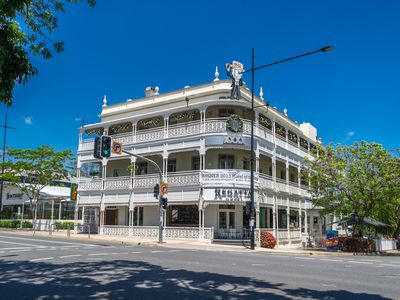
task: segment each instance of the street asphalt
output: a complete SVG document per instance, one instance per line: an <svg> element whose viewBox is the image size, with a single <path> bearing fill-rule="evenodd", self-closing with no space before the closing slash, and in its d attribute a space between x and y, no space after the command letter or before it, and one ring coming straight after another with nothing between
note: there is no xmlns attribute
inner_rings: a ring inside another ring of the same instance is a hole
<svg viewBox="0 0 400 300"><path fill-rule="evenodd" d="M86 241L45 237L36 237L5 232L0 232L0 299L205 299L390 299L400 299L400 256L309 256L290 254L255 252L239 248L236 252L218 249L204 250L168 246L120 244L90 240Z"/></svg>

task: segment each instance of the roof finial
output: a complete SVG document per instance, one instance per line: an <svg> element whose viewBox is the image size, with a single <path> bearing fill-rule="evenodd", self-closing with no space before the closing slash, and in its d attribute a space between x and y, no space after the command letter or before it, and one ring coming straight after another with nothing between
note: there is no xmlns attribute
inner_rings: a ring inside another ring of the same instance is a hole
<svg viewBox="0 0 400 300"><path fill-rule="evenodd" d="M214 82L217 81L219 81L219 77L218 66L216 66L215 73L215 77Z"/></svg>
<svg viewBox="0 0 400 300"><path fill-rule="evenodd" d="M284 114L287 118L288 116L288 110L285 108L283 111Z"/></svg>
<svg viewBox="0 0 400 300"><path fill-rule="evenodd" d="M263 90L261 86L260 89L259 95L260 99L264 100L263 95Z"/></svg>
<svg viewBox="0 0 400 300"><path fill-rule="evenodd" d="M104 95L103 102L102 108L103 107L107 107L107 100L106 95Z"/></svg>

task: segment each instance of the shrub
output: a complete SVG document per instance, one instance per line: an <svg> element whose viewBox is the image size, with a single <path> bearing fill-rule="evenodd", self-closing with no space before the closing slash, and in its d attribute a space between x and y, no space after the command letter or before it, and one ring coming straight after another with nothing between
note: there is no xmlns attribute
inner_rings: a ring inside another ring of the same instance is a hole
<svg viewBox="0 0 400 300"><path fill-rule="evenodd" d="M374 241L366 239L359 237L339 237L339 249L344 252L355 252L370 253L375 251L375 245Z"/></svg>
<svg viewBox="0 0 400 300"><path fill-rule="evenodd" d="M75 223L73 222L55 222L55 229L69 229L73 230L74 228Z"/></svg>
<svg viewBox="0 0 400 300"><path fill-rule="evenodd" d="M262 230L261 229L260 234L261 247L273 249L276 245L277 242L275 237L269 232L266 230Z"/></svg>
<svg viewBox="0 0 400 300"><path fill-rule="evenodd" d="M22 224L22 228L33 228L33 226L32 222L28 221L23 221Z"/></svg>
<svg viewBox="0 0 400 300"><path fill-rule="evenodd" d="M20 221L18 220L0 220L0 228L18 228L20 225Z"/></svg>

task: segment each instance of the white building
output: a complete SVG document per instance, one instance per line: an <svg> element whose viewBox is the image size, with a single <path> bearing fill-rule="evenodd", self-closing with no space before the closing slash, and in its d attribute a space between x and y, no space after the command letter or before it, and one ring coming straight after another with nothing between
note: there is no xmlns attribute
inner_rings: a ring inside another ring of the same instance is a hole
<svg viewBox="0 0 400 300"><path fill-rule="evenodd" d="M159 221L158 200L153 197L153 189L158 180L158 175L153 167L144 161L124 155L114 155L108 160L97 160L93 158L94 136L105 134L122 143L124 148L156 161L162 169L164 181L169 183L168 208L166 216L167 236L194 237L221 239L248 239L248 218L245 212L245 202L249 201L250 179L250 143L251 93L245 86L241 86L241 100L230 99L231 81L220 80L217 75L213 82L160 94L158 87L145 89L145 98L124 101L110 106L104 97L99 123L86 125L80 129L78 156L78 171L79 175L78 202L79 212L88 219L88 211L93 221L100 226L100 234L154 235ZM324 228L318 213L313 209L308 191L308 180L301 176L304 157L312 157L316 153L317 131L310 123L298 124L276 109L265 107L262 93L254 99L257 107L255 121L255 181L256 227L268 229L278 240L280 246L298 246L307 239L308 234L319 237ZM92 167L97 163L97 169Z"/></svg>

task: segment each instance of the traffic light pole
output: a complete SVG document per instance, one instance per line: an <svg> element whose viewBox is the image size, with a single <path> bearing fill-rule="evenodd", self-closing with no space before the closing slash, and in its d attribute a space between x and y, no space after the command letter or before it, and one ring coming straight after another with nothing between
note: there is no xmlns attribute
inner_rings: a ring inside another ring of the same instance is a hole
<svg viewBox="0 0 400 300"><path fill-rule="evenodd" d="M148 162L154 166L155 166L159 174L159 183L161 186L162 178L162 171L158 164L154 161L150 159L140 155L135 154L131 152L124 150L122 150L123 153L142 159ZM163 233L164 213L162 207L162 196L160 193L159 198L159 213L160 217L159 228L159 243L163 243Z"/></svg>

